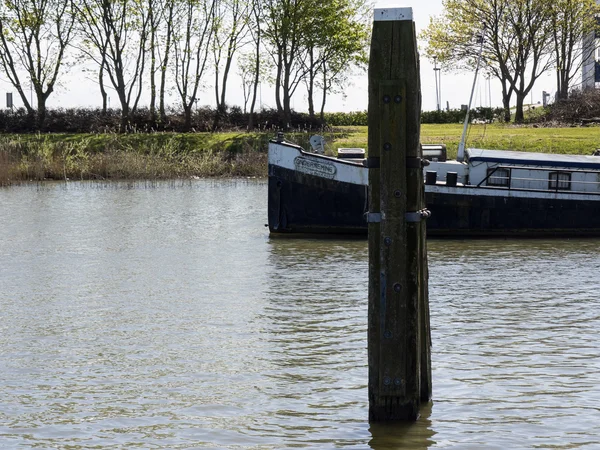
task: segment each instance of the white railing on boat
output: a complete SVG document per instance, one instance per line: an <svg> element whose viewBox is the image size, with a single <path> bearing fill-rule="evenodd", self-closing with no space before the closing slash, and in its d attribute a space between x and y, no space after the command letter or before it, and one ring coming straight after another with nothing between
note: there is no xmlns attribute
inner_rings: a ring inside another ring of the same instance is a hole
<svg viewBox="0 0 600 450"><path fill-rule="evenodd" d="M486 176L475 186L479 188L485 188L505 190L533 191L538 192L571 193L595 195L600 195L600 171L596 170L575 169L571 169L555 167L550 168L546 167L515 166L505 165L501 165L490 169ZM517 170L543 172L548 176L542 178L534 177L525 177L513 176L513 171ZM522 187L514 186L514 181L519 181L527 183L532 183L547 184L548 188ZM583 179L572 180L570 176L574 174L583 175L592 174L597 176L597 181L581 180ZM491 185L487 184L491 178L495 178L499 182L506 180L506 185ZM507 176L493 176L501 169L506 170L508 174ZM561 179L558 174L569 174L569 179ZM589 190L581 188L594 186L596 189ZM553 179L550 175L556 175Z"/></svg>

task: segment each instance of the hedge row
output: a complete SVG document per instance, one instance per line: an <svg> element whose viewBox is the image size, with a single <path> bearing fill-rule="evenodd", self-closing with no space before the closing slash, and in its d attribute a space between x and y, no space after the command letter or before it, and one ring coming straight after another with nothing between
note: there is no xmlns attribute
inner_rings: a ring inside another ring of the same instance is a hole
<svg viewBox="0 0 600 450"><path fill-rule="evenodd" d="M117 109L111 109L105 110L89 108L54 108L47 111L44 127L43 131L62 133L89 133L118 132L121 124L121 112ZM184 113L176 110L168 110L162 120L157 119L153 120L149 110L144 108L136 110L130 116L127 132L146 132L163 131L182 132L186 130ZM24 108L13 110L0 110L0 132L9 133L27 133L41 131L36 128L35 117L28 114ZM193 109L192 116L191 131L205 132L213 130L216 113L214 109L207 107ZM237 107L233 107L220 117L218 129L243 129L247 128L249 116ZM276 110L263 110L255 116L255 127L261 129L277 129L281 128ZM306 114L293 113L292 118L292 126L299 128L320 128L320 124L316 121L311 121Z"/></svg>
<svg viewBox="0 0 600 450"><path fill-rule="evenodd" d="M430 111L426 111L422 112L421 119L422 123L434 124L453 123L460 123L464 122L466 110L460 109L450 109L452 110ZM504 108L477 107L471 110L469 117L470 121L489 122L501 121L504 114Z"/></svg>
<svg viewBox="0 0 600 450"><path fill-rule="evenodd" d="M120 111L116 109L108 109L105 113L101 109L81 108L57 108L48 110L43 131L62 133L89 133L118 132L121 120ZM368 122L368 115L366 111L342 113L325 113L323 123L317 119L311 119L308 114L293 112L291 125L283 127L276 110L262 110L255 117L255 126L260 130L274 130L288 128L299 130L321 130L326 127L339 126L366 126ZM186 130L184 116L180 111L169 110L163 120L153 120L149 109L139 109L131 114L128 131L133 132L142 132L165 131L182 132ZM0 110L0 133L27 133L36 132L35 118L28 114L23 108L14 110ZM220 119L218 129L247 129L249 116L237 107L231 107ZM458 123L463 121L465 112L460 110L451 110L447 111L427 111L422 113L422 123ZM215 110L208 107L193 110L192 119L192 131L204 132L213 130L214 126ZM471 112L471 120L497 121L502 115L502 109L477 108Z"/></svg>

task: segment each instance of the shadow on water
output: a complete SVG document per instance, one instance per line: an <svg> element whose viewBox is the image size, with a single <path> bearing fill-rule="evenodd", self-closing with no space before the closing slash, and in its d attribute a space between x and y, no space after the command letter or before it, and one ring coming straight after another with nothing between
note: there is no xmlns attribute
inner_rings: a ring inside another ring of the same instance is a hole
<svg viewBox="0 0 600 450"><path fill-rule="evenodd" d="M421 406L421 416L415 423L370 423L369 430L371 434L371 439L369 442L369 448L376 450L401 449L418 450L425 450L436 443L432 438L435 434L432 428L430 417L432 409L432 403Z"/></svg>

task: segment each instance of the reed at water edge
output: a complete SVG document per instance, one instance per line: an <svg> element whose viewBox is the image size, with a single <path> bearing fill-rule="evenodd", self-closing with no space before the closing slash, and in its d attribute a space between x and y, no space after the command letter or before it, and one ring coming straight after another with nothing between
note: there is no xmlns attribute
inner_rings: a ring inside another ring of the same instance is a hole
<svg viewBox="0 0 600 450"><path fill-rule="evenodd" d="M147 135L139 135L134 138L115 134L113 135L68 137L63 139L54 135L23 135L0 137L0 186L32 181L53 180L127 180L142 179L153 180L196 177L245 177L262 176L266 173L267 159L266 142L259 136L249 135L244 139L229 138L204 146L192 147L190 140L174 134L157 139Z"/></svg>
<svg viewBox="0 0 600 450"><path fill-rule="evenodd" d="M0 136L0 187L32 181L55 180L156 180L201 177L267 177L268 141L276 136L276 130L255 132L238 131L210 133L141 133L119 134L115 133L85 134L78 133L18 134ZM331 143L349 136L350 130L323 130L310 133L306 130L293 130L285 134L286 139L308 149L311 134L321 134ZM333 144L327 148L327 155L334 155Z"/></svg>

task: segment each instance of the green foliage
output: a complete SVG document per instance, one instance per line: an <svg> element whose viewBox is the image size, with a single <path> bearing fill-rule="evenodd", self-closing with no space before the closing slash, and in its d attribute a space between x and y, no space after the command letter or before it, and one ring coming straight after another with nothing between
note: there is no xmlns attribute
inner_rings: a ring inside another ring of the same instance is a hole
<svg viewBox="0 0 600 450"><path fill-rule="evenodd" d="M456 109L451 110L429 111L423 111L421 114L421 123L435 124L452 123L462 123L464 122L466 110ZM500 121L504 112L504 108L478 107L471 110L469 117L469 122L491 122Z"/></svg>
<svg viewBox="0 0 600 450"><path fill-rule="evenodd" d="M330 126L366 126L368 122L367 111L354 111L356 112L341 113L343 112L329 113L324 113L324 122Z"/></svg>
<svg viewBox="0 0 600 450"><path fill-rule="evenodd" d="M559 96L566 97L573 79L578 75L582 57L581 43L585 36L593 30L596 23L594 18L600 7L594 0L559 0L550 2L546 0L443 0L444 11L441 16L432 18L430 23L420 37L428 42L424 54L430 59L435 60L448 70L473 70L476 63L479 48L477 44L479 36L483 36L483 51L482 56L484 70L498 79L502 86L502 95L506 121L510 118L509 106L514 93L516 100L515 121L520 122L525 119L524 100L542 74L555 69Z"/></svg>

